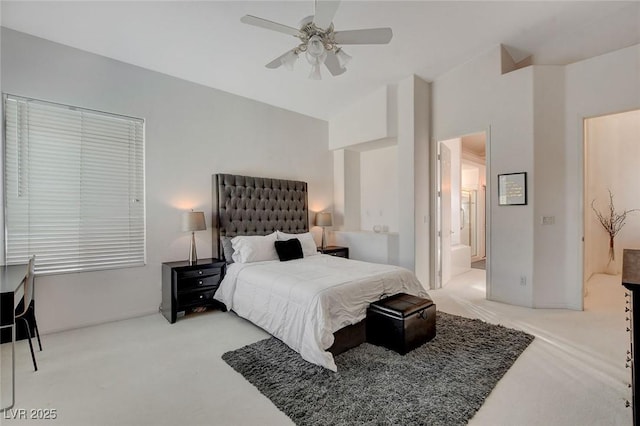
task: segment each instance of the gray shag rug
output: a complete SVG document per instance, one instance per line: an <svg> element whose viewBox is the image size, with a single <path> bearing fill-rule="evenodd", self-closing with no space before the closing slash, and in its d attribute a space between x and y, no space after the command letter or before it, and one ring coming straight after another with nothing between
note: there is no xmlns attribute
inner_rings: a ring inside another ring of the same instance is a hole
<svg viewBox="0 0 640 426"><path fill-rule="evenodd" d="M336 373L304 361L299 355L277 339L272 337L224 354L222 358L267 397L298 425L464 425L476 413L497 383L533 339L530 334L477 320L437 312L437 338L403 356L387 349L366 343L335 357L338 369Z"/></svg>

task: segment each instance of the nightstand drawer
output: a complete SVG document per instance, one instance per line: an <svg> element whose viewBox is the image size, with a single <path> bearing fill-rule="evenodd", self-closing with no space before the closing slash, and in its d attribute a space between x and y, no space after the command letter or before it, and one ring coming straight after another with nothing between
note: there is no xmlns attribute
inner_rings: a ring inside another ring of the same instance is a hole
<svg viewBox="0 0 640 426"><path fill-rule="evenodd" d="M328 246L323 249L318 247L318 251L324 254L329 255L336 257L349 258L349 249L348 247L336 246Z"/></svg>
<svg viewBox="0 0 640 426"><path fill-rule="evenodd" d="M341 257L346 258L346 251L336 251L338 252L325 253L331 256L337 257Z"/></svg>
<svg viewBox="0 0 640 426"><path fill-rule="evenodd" d="M182 270L177 272L177 277L179 280L182 279L204 277L209 276L215 274L221 275L224 265L220 266L216 266L207 268L202 268Z"/></svg>
<svg viewBox="0 0 640 426"><path fill-rule="evenodd" d="M183 292L179 292L177 295L177 303L179 308L183 308L188 307L192 305L198 305L200 306L209 302L213 303L213 297L215 293L219 286L214 286L216 287L211 287L204 290L198 290Z"/></svg>
<svg viewBox="0 0 640 426"><path fill-rule="evenodd" d="M221 274L219 272L213 275L184 279L179 279L177 283L178 288L177 289L178 292L185 290L194 289L199 287L208 286L218 285L221 280Z"/></svg>

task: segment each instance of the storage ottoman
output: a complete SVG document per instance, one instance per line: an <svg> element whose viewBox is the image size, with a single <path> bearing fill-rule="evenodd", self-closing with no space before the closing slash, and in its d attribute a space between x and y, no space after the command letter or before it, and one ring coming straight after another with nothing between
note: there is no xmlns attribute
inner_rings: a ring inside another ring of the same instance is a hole
<svg viewBox="0 0 640 426"><path fill-rule="evenodd" d="M400 293L370 304L366 317L366 328L367 342L393 350L403 355L434 338L436 334L436 306L431 299Z"/></svg>

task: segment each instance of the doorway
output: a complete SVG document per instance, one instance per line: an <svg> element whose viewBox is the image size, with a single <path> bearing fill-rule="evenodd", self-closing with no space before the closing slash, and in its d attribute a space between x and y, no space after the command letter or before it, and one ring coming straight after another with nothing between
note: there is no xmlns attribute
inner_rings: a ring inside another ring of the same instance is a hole
<svg viewBox="0 0 640 426"><path fill-rule="evenodd" d="M437 199L436 208L438 239L436 250L436 288L440 288L447 284L453 277L468 272L473 268L486 269L487 242L487 132L480 132L437 142Z"/></svg>
<svg viewBox="0 0 640 426"><path fill-rule="evenodd" d="M627 215L626 222L614 239L614 251L610 253L609 235L598 219L597 213L602 214L605 219L609 217L611 207L618 213L628 210L640 209L640 169L638 165L640 153L640 110L636 110L589 118L584 120L584 208L583 293L585 297L591 289L598 293L601 286L607 286L609 281L618 279L622 269L622 249L627 248L640 248L640 211L632 212Z"/></svg>

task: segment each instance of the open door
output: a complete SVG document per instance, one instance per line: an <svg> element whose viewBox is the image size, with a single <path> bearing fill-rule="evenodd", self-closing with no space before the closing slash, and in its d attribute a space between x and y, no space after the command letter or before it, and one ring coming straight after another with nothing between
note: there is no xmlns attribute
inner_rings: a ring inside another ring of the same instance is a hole
<svg viewBox="0 0 640 426"><path fill-rule="evenodd" d="M453 232L451 228L451 220L452 216L451 211L451 151L445 144L440 143L440 202L440 216L441 220L440 237L440 260L439 287L441 287L449 281L451 277L451 235Z"/></svg>

